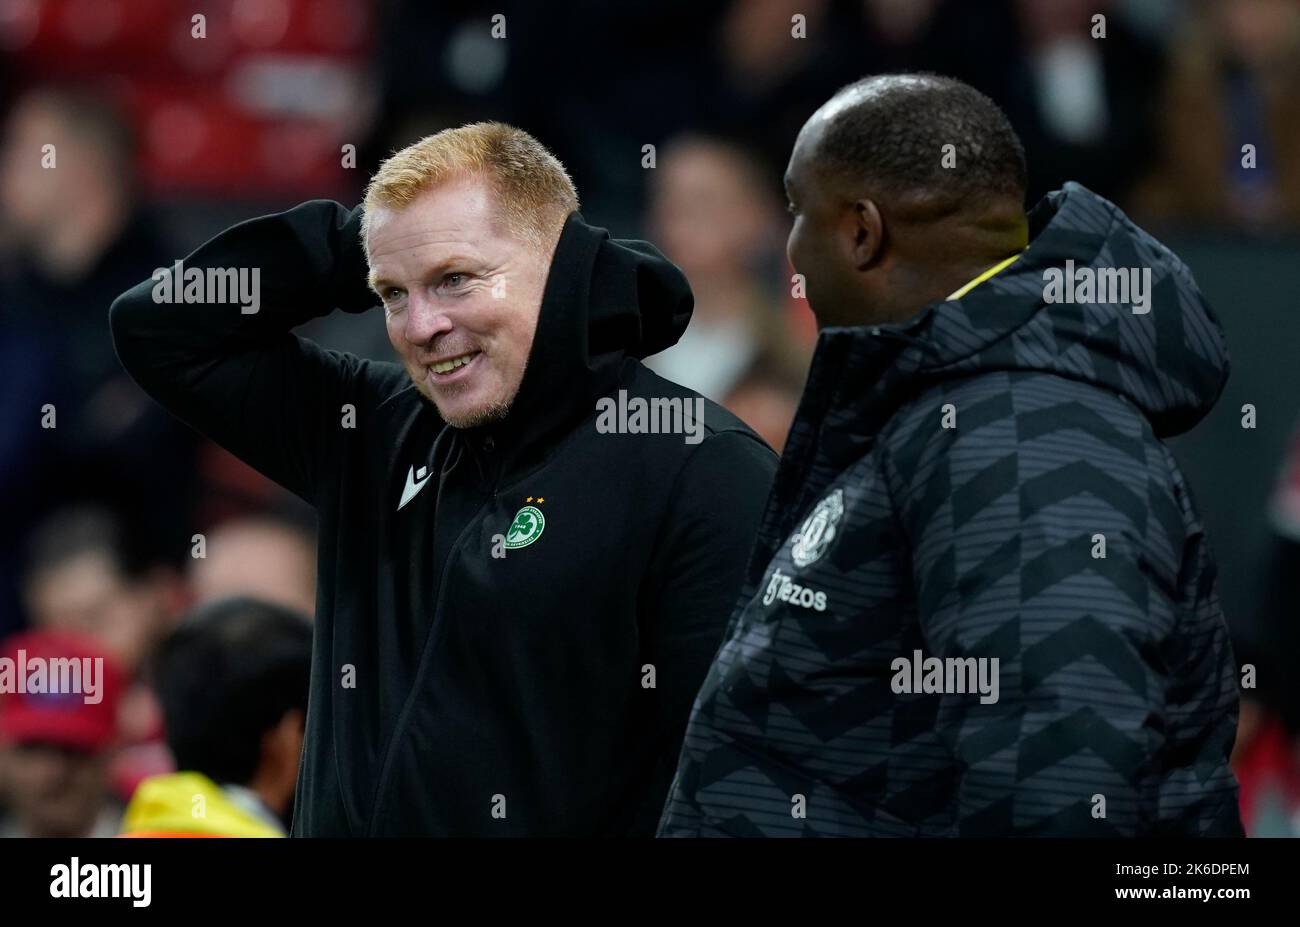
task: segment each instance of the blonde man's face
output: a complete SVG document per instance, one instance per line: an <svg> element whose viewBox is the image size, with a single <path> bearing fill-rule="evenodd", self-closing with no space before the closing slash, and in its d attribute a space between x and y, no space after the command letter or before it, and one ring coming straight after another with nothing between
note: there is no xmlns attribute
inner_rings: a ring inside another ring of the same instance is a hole
<svg viewBox="0 0 1300 927"><path fill-rule="evenodd" d="M420 194L401 210L380 207L371 212L367 243L371 284L384 302L388 337L418 390L435 405L443 420L458 428L477 427L505 416L518 391L531 349L551 258L550 250L512 234L499 217L488 181L480 176L453 179Z"/></svg>

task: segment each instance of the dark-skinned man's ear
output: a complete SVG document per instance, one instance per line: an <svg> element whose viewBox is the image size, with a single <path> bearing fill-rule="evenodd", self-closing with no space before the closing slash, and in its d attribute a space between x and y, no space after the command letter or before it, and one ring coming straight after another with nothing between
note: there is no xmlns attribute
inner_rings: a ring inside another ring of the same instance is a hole
<svg viewBox="0 0 1300 927"><path fill-rule="evenodd" d="M883 237L883 224L878 206L870 199L858 200L854 205L853 215L855 224L854 231L853 261L856 268L864 271L879 255Z"/></svg>

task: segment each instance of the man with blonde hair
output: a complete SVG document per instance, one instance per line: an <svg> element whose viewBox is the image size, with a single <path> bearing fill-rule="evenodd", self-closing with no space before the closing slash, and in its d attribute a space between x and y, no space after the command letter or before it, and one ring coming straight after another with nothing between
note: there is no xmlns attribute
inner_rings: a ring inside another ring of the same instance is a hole
<svg viewBox="0 0 1300 927"><path fill-rule="evenodd" d="M357 210L321 200L237 225L117 299L110 314L117 350L128 371L165 407L318 508L318 586L311 692L293 830L296 835L649 835L663 802L691 702L722 636L776 465L773 453L742 422L697 395L650 372L640 360L675 343L689 320L693 300L683 275L647 243L614 240L579 216L577 192L561 164L528 133L497 123L480 123L432 135L393 155L376 172ZM333 310L363 312L379 301L399 366L327 351L291 333L292 327ZM218 273L257 285L212 292Z"/></svg>

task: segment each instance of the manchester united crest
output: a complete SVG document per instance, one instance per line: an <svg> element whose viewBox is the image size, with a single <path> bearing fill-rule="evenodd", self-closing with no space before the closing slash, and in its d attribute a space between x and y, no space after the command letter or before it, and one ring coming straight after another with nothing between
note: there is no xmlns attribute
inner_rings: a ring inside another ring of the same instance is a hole
<svg viewBox="0 0 1300 927"><path fill-rule="evenodd" d="M792 559L797 567L803 568L819 559L836 537L838 526L844 512L844 501L842 489L836 489L818 503L792 538Z"/></svg>

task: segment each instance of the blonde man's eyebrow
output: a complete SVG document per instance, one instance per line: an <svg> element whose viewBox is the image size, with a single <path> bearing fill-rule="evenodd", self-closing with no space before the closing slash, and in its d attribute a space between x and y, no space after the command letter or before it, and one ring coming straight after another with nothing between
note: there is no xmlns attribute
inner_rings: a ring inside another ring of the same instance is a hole
<svg viewBox="0 0 1300 927"><path fill-rule="evenodd" d="M471 266L480 261L480 257L467 253L458 252L447 256L429 267L424 274L426 279L438 279L447 273L449 268L456 266ZM379 292L384 286L391 286L401 288L402 284L377 275L372 270L368 277L368 284L374 291Z"/></svg>

